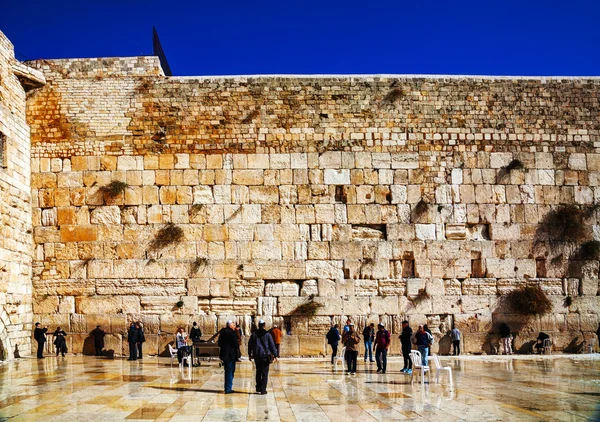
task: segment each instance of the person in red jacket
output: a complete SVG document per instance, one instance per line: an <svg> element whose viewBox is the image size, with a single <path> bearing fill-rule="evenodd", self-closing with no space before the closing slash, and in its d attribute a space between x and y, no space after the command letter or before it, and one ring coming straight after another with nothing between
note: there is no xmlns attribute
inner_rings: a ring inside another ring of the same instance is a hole
<svg viewBox="0 0 600 422"><path fill-rule="evenodd" d="M378 366L377 372L381 372L384 374L386 373L387 363L387 354L391 340L390 332L386 330L383 323L378 323L378 330L375 337L376 354L377 368Z"/></svg>
<svg viewBox="0 0 600 422"><path fill-rule="evenodd" d="M278 327L277 325L274 325L271 330L268 331L271 335L275 344L276 350L276 357L279 358L280 356L280 347L283 333L282 332Z"/></svg>

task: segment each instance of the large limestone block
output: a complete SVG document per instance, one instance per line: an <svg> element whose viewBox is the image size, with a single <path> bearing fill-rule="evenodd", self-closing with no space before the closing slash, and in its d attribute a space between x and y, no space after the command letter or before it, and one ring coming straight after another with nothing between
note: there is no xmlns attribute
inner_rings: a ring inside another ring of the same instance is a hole
<svg viewBox="0 0 600 422"><path fill-rule="evenodd" d="M73 295L77 296L84 295L95 295L95 284L85 279L52 279L50 280L41 280L35 281L33 286L37 295Z"/></svg>
<svg viewBox="0 0 600 422"><path fill-rule="evenodd" d="M115 296L88 296L90 297L80 296L76 298L75 307L78 314L116 314L121 312L123 307L123 302L121 297Z"/></svg>
<svg viewBox="0 0 600 422"><path fill-rule="evenodd" d="M264 296L265 284L263 280L255 280L237 280L233 282L233 286L232 295L235 297L255 297Z"/></svg>
<svg viewBox="0 0 600 422"><path fill-rule="evenodd" d="M230 296L230 283L228 279L217 279L210 281L210 296L215 297L226 297Z"/></svg>
<svg viewBox="0 0 600 422"><path fill-rule="evenodd" d="M299 335L298 338L299 343L299 347L298 354L301 356L325 356L327 353L327 347L326 343L325 336L303 335Z"/></svg>
<svg viewBox="0 0 600 422"><path fill-rule="evenodd" d="M233 178L233 184L250 186L253 185L263 185L264 181L264 171L260 169L255 170L233 170L232 174Z"/></svg>
<svg viewBox="0 0 600 422"><path fill-rule="evenodd" d="M449 224L451 223L445 225L445 235L447 240L465 240L467 235L467 230L465 224Z"/></svg>
<svg viewBox="0 0 600 422"><path fill-rule="evenodd" d="M102 295L136 295L161 296L184 295L186 291L184 279L96 279L96 286L97 294Z"/></svg>
<svg viewBox="0 0 600 422"><path fill-rule="evenodd" d="M406 287L407 295L410 296L416 296L419 292L420 289L425 289L426 280L422 279L410 278L411 279L406 279Z"/></svg>
<svg viewBox="0 0 600 422"><path fill-rule="evenodd" d="M376 296L378 293L378 280L372 280L358 279L354 281L354 295L359 296Z"/></svg>
<svg viewBox="0 0 600 422"><path fill-rule="evenodd" d="M515 278L515 260L510 258L503 259L495 258L488 258L484 261L486 261L487 274L489 278Z"/></svg>
<svg viewBox="0 0 600 422"><path fill-rule="evenodd" d="M489 234L491 240L505 240L512 241L519 240L521 236L520 233L520 225L516 224L489 224Z"/></svg>
<svg viewBox="0 0 600 422"><path fill-rule="evenodd" d="M406 280L396 279L391 279L389 280L379 280L378 282L379 290L379 294L383 296L401 296L405 295L406 291ZM375 311L372 312L376 313Z"/></svg>
<svg viewBox="0 0 600 422"><path fill-rule="evenodd" d="M419 168L419 156L417 152L413 153L391 153L391 165L392 169L415 169Z"/></svg>
<svg viewBox="0 0 600 422"><path fill-rule="evenodd" d="M307 260L306 263L306 276L310 278L321 279L319 278L334 279L344 279L343 268L343 261L329 261Z"/></svg>
<svg viewBox="0 0 600 422"><path fill-rule="evenodd" d="M57 312L59 304L59 297L55 296L35 295L33 302L33 312L36 314L52 314Z"/></svg>
<svg viewBox="0 0 600 422"><path fill-rule="evenodd" d="M89 242L96 241L98 236L97 228L93 226L62 226L60 229L60 242Z"/></svg>
<svg viewBox="0 0 600 422"><path fill-rule="evenodd" d="M342 303L343 315L366 315L370 313L370 297L358 297L354 296L345 298Z"/></svg>
<svg viewBox="0 0 600 422"><path fill-rule="evenodd" d="M436 224L415 224L415 235L417 239L422 240L436 240Z"/></svg>
<svg viewBox="0 0 600 422"><path fill-rule="evenodd" d="M188 278L186 284L188 294L191 295L203 297L207 297L210 296L210 280L205 278Z"/></svg>
<svg viewBox="0 0 600 422"><path fill-rule="evenodd" d="M380 297L376 296L371 298L371 313L379 315L395 315L399 313L399 304L397 296L392 296Z"/></svg>
<svg viewBox="0 0 600 422"><path fill-rule="evenodd" d="M350 169L324 169L324 183L327 185L350 185Z"/></svg>
<svg viewBox="0 0 600 422"><path fill-rule="evenodd" d="M299 287L298 283L285 281L283 282L270 282L266 283L265 288L265 295L277 297L282 296L295 297L299 296Z"/></svg>
<svg viewBox="0 0 600 422"><path fill-rule="evenodd" d="M160 329L161 333L166 334L175 334L179 328L183 328L187 334L189 333L190 325L190 316L188 315L170 314L160 315Z"/></svg>

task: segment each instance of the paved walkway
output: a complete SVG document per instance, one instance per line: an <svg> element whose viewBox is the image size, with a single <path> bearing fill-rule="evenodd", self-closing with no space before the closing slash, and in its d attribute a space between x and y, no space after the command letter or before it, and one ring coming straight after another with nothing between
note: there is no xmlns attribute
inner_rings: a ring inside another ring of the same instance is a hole
<svg viewBox="0 0 600 422"><path fill-rule="evenodd" d="M443 358L443 363L453 368L455 388L434 384L410 384L410 377L399 372L403 363L397 358L391 359L386 375L377 374L375 364L364 364L360 359L357 375L349 376L336 371L323 359L282 360L272 366L268 395L253 395L252 364L247 361L239 364L234 383L235 394L223 395L223 371L215 362L193 369L191 379L167 358L148 358L141 361L111 360L86 356L48 357L44 360L24 359L0 366L0 420L23 421L118 421L122 420L189 421L201 420L214 421L260 420L362 422L377 420L485 421L508 420L531 421L550 420L583 421L592 416L600 399L600 354L565 357L483 357Z"/></svg>

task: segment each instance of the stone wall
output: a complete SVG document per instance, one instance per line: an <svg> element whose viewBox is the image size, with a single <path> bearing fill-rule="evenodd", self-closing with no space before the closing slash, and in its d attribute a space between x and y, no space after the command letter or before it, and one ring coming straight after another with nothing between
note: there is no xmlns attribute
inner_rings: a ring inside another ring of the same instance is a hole
<svg viewBox="0 0 600 422"><path fill-rule="evenodd" d="M126 346L122 339L129 321L140 319L146 326L149 353L164 352L177 327L197 320L207 338L233 316L248 332L254 316L285 327L284 355L316 355L326 353L325 334L330 325L351 316L359 323L384 321L397 337L401 319L408 318L413 326L428 322L443 349L449 347L444 333L455 323L463 332L466 352L488 352L496 339L489 333L498 322L508 322L517 333L517 347L536 336L539 329L551 333L559 350L579 345L598 327L598 260L578 261L573 273L575 255L555 252L580 246L539 239L540 224L550 211L572 203L585 214L585 240L599 236L596 204L600 196L600 79L441 77L270 77L196 78L164 77L155 58L36 61L29 64L45 73L48 83L28 99L28 120L32 130L32 176L34 239L37 247L33 269L34 313L48 325L67 327L70 351L83 351L87 334L98 323L110 331L106 347L120 354ZM540 285L554 303L553 313L540 318L514 315L503 304L503 294L525 284ZM297 306L312 301L322 305L313 317L297 316ZM167 232L177 243L158 238Z"/></svg>
<svg viewBox="0 0 600 422"><path fill-rule="evenodd" d="M34 74L33 79L40 78L40 74L22 65L15 60L13 46L0 31L0 360L11 359L16 356L29 354L31 349L30 339L33 319L31 274L33 247L31 213L30 172L30 148L29 129L26 123L26 100L23 85L27 86ZM42 82L38 79L36 83Z"/></svg>

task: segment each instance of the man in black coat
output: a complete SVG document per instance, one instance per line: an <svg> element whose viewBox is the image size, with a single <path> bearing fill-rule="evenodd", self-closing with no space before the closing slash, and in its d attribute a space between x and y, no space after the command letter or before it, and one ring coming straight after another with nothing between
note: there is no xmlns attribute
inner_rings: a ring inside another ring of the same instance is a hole
<svg viewBox="0 0 600 422"><path fill-rule="evenodd" d="M101 356L102 354L102 350L104 347L104 341L105 331L100 327L102 326L98 325L96 327L90 334L94 339L95 352L95 356Z"/></svg>
<svg viewBox="0 0 600 422"><path fill-rule="evenodd" d="M256 392L263 395L267 394L266 390L268 382L269 366L271 362L270 357L274 359L278 353L273 339L270 333L265 330L265 322L260 319L258 326L259 328L252 335L248 344L248 351L250 360L255 360L256 368Z"/></svg>
<svg viewBox="0 0 600 422"><path fill-rule="evenodd" d="M39 322L35 324L34 334L34 338L37 342L38 343L37 354L37 358L39 359L43 359L43 352L44 344L46 341L46 332L48 331L48 327L40 328L40 324Z"/></svg>
<svg viewBox="0 0 600 422"><path fill-rule="evenodd" d="M137 345L138 353L138 359L142 359L143 357L142 348L143 344L145 341L145 337L142 322L138 322L135 324L138 331L138 341Z"/></svg>
<svg viewBox="0 0 600 422"><path fill-rule="evenodd" d="M401 372L411 373L412 369L412 362L410 358L410 352L412 348L411 337L412 339L413 332L409 325L409 321L405 320L402 323L402 332L399 337L401 341L402 352L404 361L404 366Z"/></svg>
<svg viewBox="0 0 600 422"><path fill-rule="evenodd" d="M128 360L133 361L137 360L137 356L138 352L137 345L139 341L140 337L138 328L136 327L135 323L132 322L128 332L128 339L130 355Z"/></svg>
<svg viewBox="0 0 600 422"><path fill-rule="evenodd" d="M225 394L233 393L232 387L236 364L239 354L239 349L238 338L233 321L229 320L225 328L220 331L219 336L218 345L220 349L220 358L223 362L224 370L224 390Z"/></svg>

